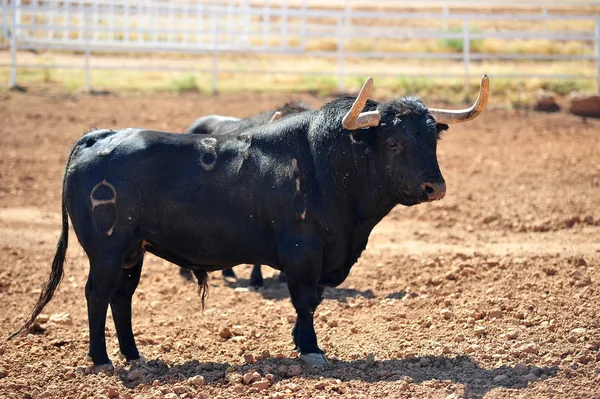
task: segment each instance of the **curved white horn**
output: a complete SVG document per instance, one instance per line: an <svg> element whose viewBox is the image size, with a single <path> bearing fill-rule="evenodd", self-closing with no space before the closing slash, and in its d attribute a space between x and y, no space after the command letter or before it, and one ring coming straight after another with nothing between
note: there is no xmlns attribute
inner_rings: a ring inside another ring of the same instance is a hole
<svg viewBox="0 0 600 399"><path fill-rule="evenodd" d="M274 113L269 122L270 123L278 120L281 119L282 115L283 114L279 111L278 111Z"/></svg>
<svg viewBox="0 0 600 399"><path fill-rule="evenodd" d="M449 124L466 122L474 119L479 116L486 106L489 98L489 79L487 75L484 75L481 82L479 94L474 104L470 108L459 110L433 109L429 109L430 114L433 116L437 123L442 123Z"/></svg>
<svg viewBox="0 0 600 399"><path fill-rule="evenodd" d="M369 127L373 127L379 125L380 119L379 111L360 112L363 110L373 85L373 78L369 77L363 86L351 108L342 120L342 126L348 130L354 130Z"/></svg>

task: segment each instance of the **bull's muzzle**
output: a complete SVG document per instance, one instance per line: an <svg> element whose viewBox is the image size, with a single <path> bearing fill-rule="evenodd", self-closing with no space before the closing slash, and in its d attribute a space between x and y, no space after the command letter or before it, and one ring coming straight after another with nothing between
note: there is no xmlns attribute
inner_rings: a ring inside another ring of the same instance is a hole
<svg viewBox="0 0 600 399"><path fill-rule="evenodd" d="M422 188L427 197L429 202L442 199L446 193L446 186L444 182L439 183L423 183Z"/></svg>

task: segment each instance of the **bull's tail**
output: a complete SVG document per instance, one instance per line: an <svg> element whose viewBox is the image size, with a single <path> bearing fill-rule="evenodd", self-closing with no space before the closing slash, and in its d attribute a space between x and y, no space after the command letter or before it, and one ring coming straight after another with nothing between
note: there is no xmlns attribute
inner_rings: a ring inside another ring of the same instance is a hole
<svg viewBox="0 0 600 399"><path fill-rule="evenodd" d="M208 275L207 273L203 271L193 270L193 272L197 279L198 285L198 295L201 297L202 309L204 309L205 301L208 295Z"/></svg>
<svg viewBox="0 0 600 399"><path fill-rule="evenodd" d="M62 231L57 246L56 251L52 265L51 272L47 280L38 300L29 317L23 326L9 337L8 341L17 335L30 329L36 318L42 311L52 298L63 276L63 267L66 255L68 244L68 234L69 228L68 215L66 205L66 176L76 145L69 155L65 171L65 177L63 180L62 203Z"/></svg>

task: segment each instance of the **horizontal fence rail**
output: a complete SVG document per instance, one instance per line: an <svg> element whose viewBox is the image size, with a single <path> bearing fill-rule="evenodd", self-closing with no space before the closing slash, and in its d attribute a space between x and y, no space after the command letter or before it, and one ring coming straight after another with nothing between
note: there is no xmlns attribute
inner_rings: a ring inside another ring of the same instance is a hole
<svg viewBox="0 0 600 399"><path fill-rule="evenodd" d="M0 0L0 45L10 51L10 63L0 65L10 68L10 86L17 86L17 69L25 68L85 69L86 88L92 88L91 71L101 69L122 69L202 72L212 74L212 90L217 91L219 73L320 75L337 77L338 89L343 90L344 78L351 76L395 76L393 72L348 69L348 59L450 60L462 64L462 71L433 74L414 72L404 76L418 76L462 78L468 87L473 62L492 61L579 61L596 64L594 75L571 74L491 73L503 77L571 79L600 79L600 2L518 2L514 1L473 3L464 1L406 1L379 0L375 9L372 2L362 1L265 0L261 1L239 0L210 1L120 0ZM303 56L337 60L336 69L323 71L230 69L220 66L219 57L225 54L258 54L268 56ZM92 62L93 53L166 53L203 54L213 58L209 66L196 68L159 65L100 65ZM476 42L490 39L507 41L524 40L580 43L583 50L578 54L557 54L501 52L489 53L477 49ZM84 53L84 65L18 63L18 50L52 50ZM453 52L396 50L395 45L410 40L431 43L451 40L459 51ZM481 29L480 25L486 22L500 27Z"/></svg>

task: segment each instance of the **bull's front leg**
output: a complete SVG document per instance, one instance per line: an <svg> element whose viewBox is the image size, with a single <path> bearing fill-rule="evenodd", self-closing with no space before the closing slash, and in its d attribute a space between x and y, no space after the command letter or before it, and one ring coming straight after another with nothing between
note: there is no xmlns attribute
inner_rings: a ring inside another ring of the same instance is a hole
<svg viewBox="0 0 600 399"><path fill-rule="evenodd" d="M301 351L300 358L307 363L313 365L322 365L327 363L322 351L318 346L316 334L314 327L314 313L321 300L323 291L318 285L321 271L322 255L322 249L305 242L294 242L281 252L283 265L283 272L285 272L292 303L297 313L297 318L293 332L293 336L297 349Z"/></svg>

